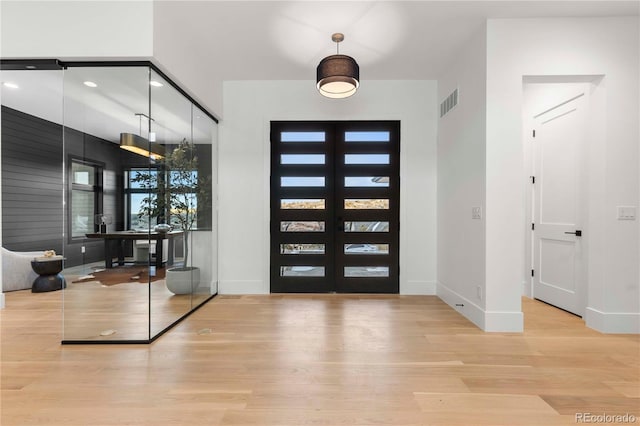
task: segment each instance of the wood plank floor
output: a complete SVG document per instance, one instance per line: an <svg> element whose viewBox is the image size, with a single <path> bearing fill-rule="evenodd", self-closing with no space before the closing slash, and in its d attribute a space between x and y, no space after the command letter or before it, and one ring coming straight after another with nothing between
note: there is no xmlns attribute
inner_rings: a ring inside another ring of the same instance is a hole
<svg viewBox="0 0 640 426"><path fill-rule="evenodd" d="M60 292L33 294L24 290L6 294L7 308L0 311L2 352L0 425L27 425L519 425L576 425L576 413L633 415L640 424L640 337L636 335L604 335L586 328L579 318L535 301L523 300L526 328L524 334L483 333L436 297L325 295L218 296L152 345L61 346Z"/></svg>

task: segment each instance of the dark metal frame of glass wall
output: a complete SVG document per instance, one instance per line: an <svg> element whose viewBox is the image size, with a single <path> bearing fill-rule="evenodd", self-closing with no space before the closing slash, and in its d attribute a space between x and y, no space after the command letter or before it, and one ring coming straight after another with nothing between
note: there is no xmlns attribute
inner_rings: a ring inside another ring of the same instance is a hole
<svg viewBox="0 0 640 426"><path fill-rule="evenodd" d="M137 101L147 101L135 115L146 115L148 119L144 126L140 117L140 136L144 133L149 142L149 151L151 151L152 140L156 137L169 139L182 131L183 140L191 140L192 146L204 159L198 167L196 174L215 178L214 141L218 120L152 63L147 61L117 61L65 62L54 59L24 60L13 60L1 59L0 64L2 71L36 72L40 70L59 71L63 72L64 89L62 89L64 98L61 128L62 138L61 173L64 198L64 222L60 234L60 238L63 249L64 262L80 262L79 268L84 268L85 257L91 248L104 245L104 251L109 252L107 239L90 239L89 234L107 233L107 229L111 227L111 232L127 232L126 227L130 226L124 218L111 218L103 224L97 222L99 216L122 216L130 202L124 199L129 196L120 182L117 196L106 200L102 200L103 192L107 194L112 191L113 181L123 180L124 167L142 167L151 170L159 166L150 159L138 159L138 163L122 166L123 170L109 171L112 175L101 180L96 205L101 211L95 218L89 218L87 226L87 238L70 239L72 212L67 211L74 183L70 177L71 158L91 163L99 163L103 167L103 153L99 151L91 153L91 142L100 139L78 127L70 127L70 111L76 112L81 110L73 111L73 104L85 104L87 112L92 108L99 110L101 103L93 103L92 92L83 97L78 97L78 92L72 92L73 85L66 80L69 75L76 73L75 83L82 88L83 75L90 70L100 70L104 76L110 69L117 73L124 71L138 70L138 76L143 76L136 89L145 99L138 97ZM125 337L118 337L119 329L103 330L111 333L95 333L86 338L81 332L73 332L79 323L90 321L90 316L82 316L82 311L90 309L79 302L72 310L77 312L77 317L63 321L63 344L130 344L151 343L193 312L217 294L217 277L213 276L215 267L206 266L204 272L211 281L207 290L206 286L195 288L192 280L189 301L184 303L184 311L171 312L157 324L152 324L152 316L161 317L165 299L154 304L152 292L152 277L157 275L158 267L154 266L151 248L155 243L156 256L155 263L159 262L160 268L164 269L164 255L158 261L158 244L162 253L164 241L155 239L158 233L154 231L150 221L145 231L148 236L142 243L148 247L148 253L140 263L147 269L148 281L138 285L148 285L148 291L130 304L141 307L140 322L148 321L148 327L141 337L133 332L128 337L126 331L122 332ZM195 238L206 247L207 243L213 246L215 237L211 203L216 201L213 199L206 202L198 202L198 227L183 234L188 234L191 247ZM167 127L164 136L159 121L164 113L164 122L168 123L182 112L185 123L191 127L183 131ZM212 254L206 248L200 251L192 249L188 259L183 259L182 268L193 265L194 258ZM123 92L115 94L110 93L104 98L112 97L111 101L121 107L134 107L127 104L127 93ZM155 90L150 84L152 80L160 81L171 91L169 95L156 95L151 91ZM135 255L135 242L127 244L124 240L113 250L119 254L116 262L120 261L120 251L132 250ZM175 138L165 144L168 152L179 147L181 140ZM116 163L125 156L134 154L114 152L112 164ZM91 303L90 299L100 299L99 288L91 297L84 296L82 303ZM69 312L69 304L73 297L64 295L65 313ZM76 147L75 152L70 152L72 142L81 145L80 156ZM183 296L183 293L175 293L169 297L174 300ZM71 282L67 282L67 287L61 290L61 295L69 291ZM101 140L103 147L108 142L115 142L114 138ZM133 82L123 82L122 87L135 86ZM108 171L110 165L108 161L104 165L103 171ZM209 196L215 187L211 184L208 188ZM209 147L201 141L209 137ZM70 251L77 251L82 253L81 258ZM109 87L106 83L102 90L107 91ZM111 262L107 262L105 257L105 270ZM187 246L181 249L184 256ZM196 117L204 121L196 123ZM73 250L65 250L75 244ZM166 269L171 265L167 260ZM199 137L202 145L197 145ZM110 209L109 214L102 214ZM214 291L213 286L214 280L216 286Z"/></svg>

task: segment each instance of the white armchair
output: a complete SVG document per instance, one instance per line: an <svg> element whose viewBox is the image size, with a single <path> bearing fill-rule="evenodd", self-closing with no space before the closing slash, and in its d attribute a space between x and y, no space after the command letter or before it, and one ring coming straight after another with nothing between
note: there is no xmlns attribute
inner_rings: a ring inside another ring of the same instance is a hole
<svg viewBox="0 0 640 426"><path fill-rule="evenodd" d="M0 246L2 261L2 292L27 289L31 289L34 279L39 276L32 270L31 261L36 257L42 257L45 251L29 252L16 252L8 250Z"/></svg>

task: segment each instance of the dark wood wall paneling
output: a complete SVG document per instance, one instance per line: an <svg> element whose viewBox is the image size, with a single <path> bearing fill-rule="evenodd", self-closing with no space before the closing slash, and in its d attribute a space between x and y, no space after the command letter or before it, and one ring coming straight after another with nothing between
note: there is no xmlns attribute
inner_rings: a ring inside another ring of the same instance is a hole
<svg viewBox="0 0 640 426"><path fill-rule="evenodd" d="M62 126L43 120L3 106L1 111L2 115L2 232L2 245L9 250L28 251L52 249L62 253L63 208L62 151Z"/></svg>
<svg viewBox="0 0 640 426"><path fill-rule="evenodd" d="M10 250L27 251L52 249L65 255L67 267L104 259L103 243L99 240L78 240L70 242L63 237L64 211L62 203L64 192L68 189L63 186L63 155L69 155L104 164L103 191L103 213L112 215L114 223L108 226L110 231L124 229L123 171L131 165L141 165L141 157L118 148L118 145L73 129L65 128L64 135L67 152L63 154L63 126L2 106L2 214L3 246ZM85 253L81 253L84 245Z"/></svg>

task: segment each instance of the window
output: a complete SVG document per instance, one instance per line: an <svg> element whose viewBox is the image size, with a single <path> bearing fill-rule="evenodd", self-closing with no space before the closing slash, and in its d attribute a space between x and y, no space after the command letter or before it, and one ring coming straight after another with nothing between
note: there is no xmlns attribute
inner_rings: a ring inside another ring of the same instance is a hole
<svg viewBox="0 0 640 426"><path fill-rule="evenodd" d="M193 220L190 229L197 229L198 199L194 187L198 181L198 171L172 171L168 173L161 168L131 168L125 175L126 218L128 229L146 230L160 223L169 223L176 229L181 229L181 222L179 216L189 215L189 220Z"/></svg>
<svg viewBox="0 0 640 426"><path fill-rule="evenodd" d="M133 168L125 173L125 187L126 223L127 229L138 230L147 230L159 223L157 215L150 217L144 213L145 208L148 210L155 202L157 196L159 171L157 169L143 168Z"/></svg>
<svg viewBox="0 0 640 426"><path fill-rule="evenodd" d="M95 232L97 227L94 220L96 214L101 213L102 207L102 176L103 168L100 164L93 162L72 158L71 160L70 177L69 181L71 185L70 208L69 207L70 216L69 220L70 234L71 239L85 238L85 234Z"/></svg>

